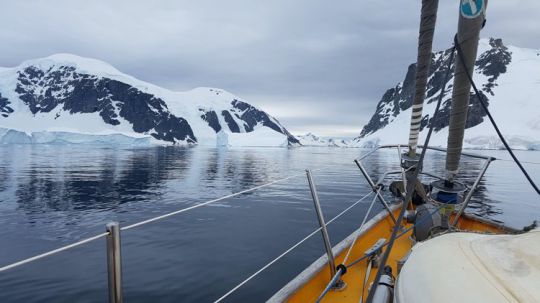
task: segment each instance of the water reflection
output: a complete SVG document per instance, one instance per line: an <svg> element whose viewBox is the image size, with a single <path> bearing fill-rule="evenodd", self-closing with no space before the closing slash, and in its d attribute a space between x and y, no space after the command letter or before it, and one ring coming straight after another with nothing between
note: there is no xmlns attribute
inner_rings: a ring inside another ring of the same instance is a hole
<svg viewBox="0 0 540 303"><path fill-rule="evenodd" d="M193 194L205 196L205 191L197 192L196 187L207 186L222 192L237 192L268 181L280 170L268 160L267 156L252 150L243 150L211 149L195 153L194 148L160 147L133 149L114 149L99 147L89 148L74 146L13 146L3 147L5 155L16 154L21 161L9 161L9 157L2 157L0 169L0 186L3 200L16 203L16 207L29 214L51 211L83 211L91 209L114 209L127 202L141 202L148 203L162 199L170 188L170 181L176 185L172 190L185 193L185 197L194 198ZM6 192L8 188L14 188L13 196Z"/></svg>
<svg viewBox="0 0 540 303"><path fill-rule="evenodd" d="M302 173L305 168L320 169L314 173L323 209L327 218L332 217L370 191L352 160L365 151L356 149L308 148L289 149L273 148L232 149L159 147L129 149L80 146L0 146L0 240L0 264L6 264L102 231L105 223L112 220L127 224L182 208L188 205L240 191L290 175ZM206 302L214 300L232 287L231 272L242 277L248 276L266 260L270 260L314 229L317 223L304 174L300 177L205 208L131 231L123 239L126 250L126 294L131 302L146 302L158 296L164 301ZM50 301L57 302L100 302L106 299L106 285L104 281L103 242L0 276L0 302ZM519 178L507 178L519 174L509 162L494 162L480 183L468 211L518 227L528 224L540 215L535 203L537 198ZM286 261L263 278L238 293L237 301L263 301L323 252L319 239L300 248ZM398 155L394 149L374 154L365 161L366 168L375 181L385 170L399 170ZM360 204L330 227L331 240L336 243L355 229L368 205ZM470 186L483 165L481 160L464 158L460 174L461 180ZM429 151L423 170L444 176L444 154ZM530 171L534 178L540 178L540 165ZM203 270L210 263L214 271L211 276ZM524 160L538 161L538 157L532 154ZM87 285L96 285L101 290L90 289Z"/></svg>
<svg viewBox="0 0 540 303"><path fill-rule="evenodd" d="M347 159L336 158L333 152L344 152L338 149L316 150L304 154L303 150L269 149L263 151L255 149L240 149L236 150L166 147L127 149L118 149L99 147L57 146L3 146L0 161L0 209L19 209L29 214L59 211L114 210L126 203L139 203L151 204L160 201L184 200L191 202L205 198L240 191L272 180L276 176L291 170L300 171L305 168L326 168L338 172L345 169L359 175L350 160L358 156L358 151L347 151ZM488 174L482 179L470 204L470 211L478 215L492 218L504 214L499 201L493 194L494 189L489 180L495 177ZM396 150L382 150L366 159L365 164L369 173L375 181L384 171L400 169ZM481 160L463 157L461 165L460 178L468 186L472 185L483 164ZM444 176L444 154L430 150L423 170ZM332 179L339 183L339 174Z"/></svg>
<svg viewBox="0 0 540 303"><path fill-rule="evenodd" d="M54 149L45 150L55 154L42 154L38 157L34 157L34 147L29 146L21 152L31 159L22 169L9 164L3 169L12 170L20 169L20 175L9 182L14 182L16 187L15 196L18 207L28 213L48 211L57 211L99 209L112 209L126 202L155 200L159 198L165 181L171 178L174 171L174 179L181 179L185 177L192 152L189 148L164 148L125 150L119 151L111 149L103 149L91 150L68 146L58 147L60 151L57 157ZM66 159L65 155L69 155L70 159Z"/></svg>

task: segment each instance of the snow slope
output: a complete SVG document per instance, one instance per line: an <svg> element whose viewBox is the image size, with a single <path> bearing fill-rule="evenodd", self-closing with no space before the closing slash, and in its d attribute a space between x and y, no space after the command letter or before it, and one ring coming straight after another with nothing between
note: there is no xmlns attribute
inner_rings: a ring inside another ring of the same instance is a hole
<svg viewBox="0 0 540 303"><path fill-rule="evenodd" d="M325 139L311 133L309 133L302 135L297 135L295 136L299 141L302 146L323 147L352 147L351 140L339 139L331 138Z"/></svg>
<svg viewBox="0 0 540 303"><path fill-rule="evenodd" d="M480 39L478 57L475 69L474 79L478 87L482 87L482 92L489 102L489 109L512 148L540 150L540 101L538 93L540 86L540 50L528 49L503 45L501 39ZM405 80L387 92L379 103L376 111L369 123L365 125L360 136L355 139L354 145L364 147L395 143L406 143L408 138L414 80L411 82L410 72L415 66L411 65ZM464 140L464 148L491 149L503 148L491 124L480 107L475 98L471 96L467 127ZM428 81L427 98L424 104L422 130L418 141L423 143L434 111L442 82L441 75L444 70L444 64L449 55L447 51L435 53L432 62L432 71ZM446 147L447 130L453 76L449 81L445 93L440 119L436 123L435 132L429 145Z"/></svg>
<svg viewBox="0 0 540 303"><path fill-rule="evenodd" d="M232 138L252 133L249 137L261 143L267 135L270 142L275 142L276 137L284 138L286 144L298 144L297 140L273 117L226 91L219 89L203 87L184 92L174 92L124 74L105 62L68 54L57 54L49 57L26 61L17 67L9 68L0 68L0 128L26 134L31 143L50 142L36 139L46 133L52 142L63 142L67 133L79 134L80 140L85 142L94 138L102 142L130 142L119 138L129 137L135 139L145 138L145 140L132 140L138 144L148 142L172 144L198 144L215 146L218 142L218 133L232 134ZM14 136L9 138L0 137L0 142L6 143L24 141L23 136L16 140ZM103 141L103 136L112 136L120 140ZM78 140L69 140L65 142L74 142ZM6 135L6 131L0 133Z"/></svg>

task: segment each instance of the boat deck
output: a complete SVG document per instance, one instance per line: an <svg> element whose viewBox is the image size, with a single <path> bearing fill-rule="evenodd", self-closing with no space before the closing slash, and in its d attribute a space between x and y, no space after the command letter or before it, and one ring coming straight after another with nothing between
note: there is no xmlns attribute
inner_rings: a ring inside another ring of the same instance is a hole
<svg viewBox="0 0 540 303"><path fill-rule="evenodd" d="M347 269L347 273L341 279L347 284L343 290L333 290L328 292L321 302L360 302L360 296L363 294L364 301L366 299L369 287L376 275L377 268L372 268L369 279L364 290L363 289L365 276L368 266L367 259ZM381 238L389 239L393 228L393 222L387 214L385 217L377 222L361 233L356 242L347 261L347 264L364 256L364 252L374 245ZM331 278L329 267L325 264L322 268L292 294L288 297L287 302L315 302L319 296L327 286ZM464 230L496 234L510 232L502 226L497 225L492 222L482 220L475 217L465 215L459 218L458 229ZM414 243L411 237L412 230L396 239L388 260L387 265L391 266L393 275L397 275L398 262L408 254ZM335 258L337 264L341 264L344 258L347 253L347 249L343 249ZM393 212L396 218L398 216L400 208L394 208ZM404 229L411 227L411 224L403 223Z"/></svg>

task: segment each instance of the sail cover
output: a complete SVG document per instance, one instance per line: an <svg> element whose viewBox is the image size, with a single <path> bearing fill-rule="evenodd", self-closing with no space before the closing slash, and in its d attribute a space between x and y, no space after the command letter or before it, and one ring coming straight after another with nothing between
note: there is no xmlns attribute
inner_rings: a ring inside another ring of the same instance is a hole
<svg viewBox="0 0 540 303"><path fill-rule="evenodd" d="M395 294L395 302L404 303L441 302L476 302L540 302L540 229L536 229L527 233L516 235L489 235L470 233L451 233L417 244L412 250L411 254L402 269L398 279Z"/></svg>

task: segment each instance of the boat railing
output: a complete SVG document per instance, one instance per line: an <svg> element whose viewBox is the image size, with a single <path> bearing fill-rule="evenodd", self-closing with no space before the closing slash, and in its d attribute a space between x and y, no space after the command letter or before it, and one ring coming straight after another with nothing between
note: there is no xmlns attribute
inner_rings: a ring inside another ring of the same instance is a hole
<svg viewBox="0 0 540 303"><path fill-rule="evenodd" d="M271 185L302 176L305 173L299 173L293 175L221 197L203 202L184 208L158 216L145 220L121 227L118 222L111 222L106 225L106 232L101 233L55 249L40 254L0 267L0 273L57 254L102 238L106 238L106 244L108 271L109 302L123 302L122 285L121 243L120 239L121 235L121 231L125 231L164 219L227 199L235 197L267 187ZM290 247L281 254L266 264L257 271L241 282L214 302L220 302L265 270L272 265L287 255L295 249L318 233L337 220L354 207L362 202L373 193L369 192L353 203L320 227L316 229ZM311 170L306 173L311 176ZM318 215L322 218L322 212ZM316 206L319 203L317 199Z"/></svg>
<svg viewBox="0 0 540 303"><path fill-rule="evenodd" d="M78 241L25 259L0 267L0 273L62 252L106 237L106 244L108 271L109 302L116 303L123 301L122 287L121 232L164 219L227 199L235 197L304 175L304 172L293 175L214 199L203 202L129 225L121 227L117 221L106 224L106 232L101 233ZM367 172L361 161L378 150L388 148L395 148L399 151L402 145L382 145L363 155L355 161L370 186L372 190L363 196L327 222L325 222L321 209L311 170L306 170L307 177L320 227L316 229L294 244L278 256L266 264L215 301L214 303L220 302L271 266L318 233L322 233L332 280L337 276L340 276L339 267L335 267L333 253L326 227L332 223L373 194L375 195L361 225L365 223L375 201L379 200L388 213L390 218L395 222L392 210L381 193L380 182L389 175L399 173L405 174L405 171L387 172L375 184ZM489 164L495 158L463 152L463 155L471 157L485 159L486 163L464 201L463 207L457 213L461 215ZM434 147L428 147L428 149L445 152L445 149ZM345 267L356 265L360 260L355 260ZM437 177L433 174L423 173L428 176Z"/></svg>
<svg viewBox="0 0 540 303"><path fill-rule="evenodd" d="M408 170L416 167L416 165L408 168L410 169L404 169L402 164L400 171L387 171L382 174L376 184L372 179L363 165L362 161L380 149L397 149L400 162L403 160L401 150L402 145L398 144L394 145L382 145L375 148L354 161L362 173L368 183L376 192L376 196L386 208L390 215L389 217L397 224L395 219L383 196L379 193L383 180L390 175L401 174L402 176L403 187L407 188L406 184L407 180L406 174ZM461 203L455 205L459 207L454 218L450 227L455 227L458 221L471 199L473 194L478 186L490 163L497 158L466 152L462 152L462 155L469 157L486 160L483 166L471 187L467 187L467 194ZM315 302L319 303L330 290L335 287L337 282L345 272L347 268L356 265L370 255L364 255L348 264L346 262L347 257L357 239L356 237L350 246L345 259L344 264L345 270L333 271L333 275L325 288ZM418 174L427 176L435 179L444 180L444 178L428 172L424 172L421 168ZM438 205L429 216L424 217L422 220L426 220L426 218L430 218L432 214L440 211L446 205L442 203L434 203ZM399 238L409 232L415 226L411 226L396 235L395 239ZM446 149L428 146L425 148L441 152L446 152ZM382 247L389 245L390 241L385 241ZM365 219L359 229L363 227ZM417 147L424 149L424 146Z"/></svg>
<svg viewBox="0 0 540 303"><path fill-rule="evenodd" d="M461 155L472 158L481 159L485 160L483 165L472 186L468 189L467 193L459 207L455 216L450 226L456 226L460 216L462 215L469 204L475 191L488 168L491 162L498 159L492 156L488 156L462 151ZM373 187L377 185L372 180L363 166L361 161L372 154L381 149L389 149L396 148L401 159L401 154L400 150L403 145L397 144L390 145L382 145L375 148L369 152L363 155L358 159L355 160L355 162L363 174L369 184ZM381 183L382 179L386 178L387 175L392 174L402 174L404 185L405 183L405 173L407 172L402 169L401 171L389 171L382 174L377 184ZM442 177L428 172L421 171L419 175L423 175L442 180L446 180ZM441 152L446 152L446 149L432 146L427 146L427 149L429 149ZM424 148L424 146L418 146L418 148Z"/></svg>

